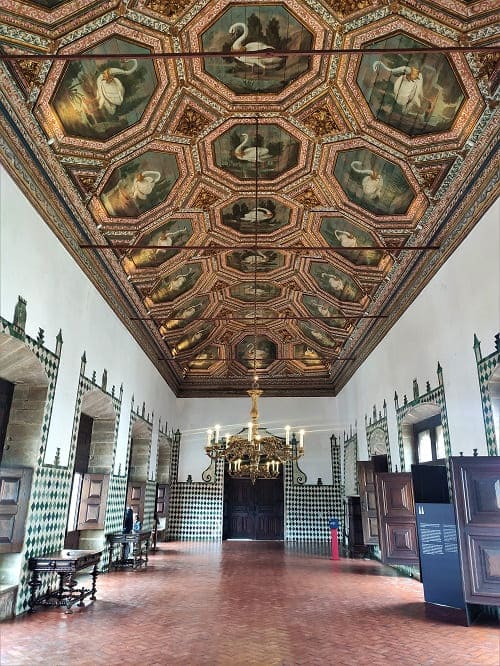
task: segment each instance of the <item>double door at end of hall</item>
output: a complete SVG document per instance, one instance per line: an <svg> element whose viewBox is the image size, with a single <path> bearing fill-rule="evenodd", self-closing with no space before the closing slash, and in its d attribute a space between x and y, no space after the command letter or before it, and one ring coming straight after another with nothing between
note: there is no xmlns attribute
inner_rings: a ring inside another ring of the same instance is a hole
<svg viewBox="0 0 500 666"><path fill-rule="evenodd" d="M249 479L238 479L226 475L224 487L224 516L223 539L282 540L284 532L284 496L283 477L281 476L276 479L257 479L254 485Z"/></svg>

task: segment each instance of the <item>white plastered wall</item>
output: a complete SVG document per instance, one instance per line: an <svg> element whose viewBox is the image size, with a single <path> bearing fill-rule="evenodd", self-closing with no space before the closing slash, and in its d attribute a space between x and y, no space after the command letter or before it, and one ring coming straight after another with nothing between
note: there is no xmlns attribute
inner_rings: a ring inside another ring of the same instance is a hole
<svg viewBox="0 0 500 666"><path fill-rule="evenodd" d="M279 436L284 436L284 427L288 424L297 435L301 428L305 429L305 454L299 463L300 467L307 475L309 483L316 484L318 476L322 478L323 483L328 484L332 482L330 455L330 435L338 429L335 400L331 398L268 398L264 396L259 400L260 426ZM178 413L176 421L180 423L182 435L179 465L179 481L185 481L188 473L192 475L193 481L200 480L202 471L208 466L209 460L203 451L207 438L207 429L219 424L222 436L227 432L234 434L244 427L250 419L249 415L251 400L243 392L244 398L198 399L180 399L177 403Z"/></svg>
<svg viewBox="0 0 500 666"><path fill-rule="evenodd" d="M61 464L66 464L69 453L81 357L86 352L86 375L90 377L95 369L98 384L105 368L107 372L107 391L115 384L117 397L123 382L123 396L115 470L119 463L124 471L127 446L131 400L134 394L136 407L145 402L146 412L154 413L153 444L153 462L155 457L159 417L163 426L174 427L175 396L127 330L8 175L4 170L0 170L0 314L11 322L19 294L27 300L27 314L26 333L36 339L39 326L45 330L45 345L54 351L58 332L62 328L63 341L61 360L45 460L52 464L57 448L61 448Z"/></svg>
<svg viewBox="0 0 500 666"><path fill-rule="evenodd" d="M453 455L472 455L473 449L477 447L479 455L486 455L486 442L476 363L473 348L473 337L475 332L482 344L483 356L494 352L494 335L500 331L500 205L498 201L487 213L420 294L337 397L338 409L346 427L358 419L358 458L367 459L366 434L364 424L365 414L372 415L373 404L380 410L385 399L387 403L389 434L393 464L399 464L398 439L394 392L398 393L400 406L406 393L408 400L413 400L413 379L417 379L421 395L425 393L427 379L433 389L438 383L436 371L439 362L442 367L451 444Z"/></svg>

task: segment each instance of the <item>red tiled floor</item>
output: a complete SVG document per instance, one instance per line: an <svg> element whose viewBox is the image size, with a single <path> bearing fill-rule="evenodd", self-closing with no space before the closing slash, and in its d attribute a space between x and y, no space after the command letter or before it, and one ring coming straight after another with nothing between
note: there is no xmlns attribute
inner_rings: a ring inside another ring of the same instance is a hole
<svg viewBox="0 0 500 666"><path fill-rule="evenodd" d="M222 544L162 543L160 552L151 556L148 570L114 572L98 578L98 600L67 616L60 609L46 609L1 624L0 662L2 666L42 665L61 666L71 663L83 666L126 664L159 665L295 665L334 664L338 666L406 666L497 666L500 662L500 632L497 625L465 627L426 619L421 584L373 561L343 559L334 563L315 548L286 547L278 542L226 542Z"/></svg>

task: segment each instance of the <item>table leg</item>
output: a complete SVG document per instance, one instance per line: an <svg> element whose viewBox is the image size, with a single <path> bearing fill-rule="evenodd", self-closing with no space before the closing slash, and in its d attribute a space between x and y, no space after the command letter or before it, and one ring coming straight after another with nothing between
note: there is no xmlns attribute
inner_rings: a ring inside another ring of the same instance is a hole
<svg viewBox="0 0 500 666"><path fill-rule="evenodd" d="M34 571L28 584L31 590L30 595L29 602L29 613L34 613L34 608L36 604L36 599L37 591L41 585L41 581L36 571Z"/></svg>
<svg viewBox="0 0 500 666"><path fill-rule="evenodd" d="M92 572L92 580L91 597L90 595L91 600L95 600L96 598L96 592L97 590L96 585L96 581L99 574L97 564L95 564L93 569Z"/></svg>
<svg viewBox="0 0 500 666"><path fill-rule="evenodd" d="M57 592L56 596L58 603L59 604L60 604L62 597L63 599L64 587L64 578L68 575L64 572L58 572L59 579L59 583Z"/></svg>

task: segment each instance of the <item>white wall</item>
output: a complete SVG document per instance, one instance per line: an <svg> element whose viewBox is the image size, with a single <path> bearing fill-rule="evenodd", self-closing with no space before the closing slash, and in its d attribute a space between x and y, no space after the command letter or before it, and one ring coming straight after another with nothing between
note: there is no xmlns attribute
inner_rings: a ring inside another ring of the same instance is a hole
<svg viewBox="0 0 500 666"><path fill-rule="evenodd" d="M0 314L11 322L19 294L27 299L27 315L26 334L36 338L39 326L45 330L45 343L48 348L55 350L55 339L61 327L63 339L61 361L47 448L46 462L52 463L57 447L61 447L61 465L66 463L70 445L81 356L85 350L87 359L86 375L90 376L95 369L98 384L106 367L108 376L107 391L115 384L117 396L121 383L124 387L116 463L124 469L128 436L131 399L135 396L135 406L145 403L147 412L155 416L153 438L154 446L160 416L163 426L168 420L169 428L175 427L175 397L163 379L123 325L63 247L5 171L0 170Z"/></svg>
<svg viewBox="0 0 500 666"><path fill-rule="evenodd" d="M436 372L438 361L442 366L452 451L455 456L462 450L465 456L472 454L473 447L478 449L480 455L486 455L486 443L473 341L474 332L478 335L484 357L494 352L494 335L500 331L500 205L498 201L485 215L357 372L337 398L339 412L345 420L344 427L357 420L360 458L366 458L365 414L371 415L374 404L381 410L384 398L387 402L389 431L393 464L399 464L396 416L393 396L397 390L400 406L406 393L409 401L413 399L412 381L415 377L418 381L420 394L424 393L427 379L433 388L438 384Z"/></svg>
<svg viewBox="0 0 500 666"><path fill-rule="evenodd" d="M335 401L331 398L268 398L264 396L259 400L260 425L278 436L284 436L284 427L289 424L296 433L302 428L306 430L304 447L306 451L298 466L307 474L308 482L315 484L320 476L326 485L332 482L330 455L330 435L339 429ZM181 399L177 401L178 412L176 421L180 423L182 435L179 465L179 481L185 481L188 473L192 475L194 481L201 479L201 474L210 462L204 451L207 438L206 430L217 424L221 424L221 434L229 433L234 435L250 421L249 413L251 405L250 398L243 393L244 397L240 398L210 399Z"/></svg>

